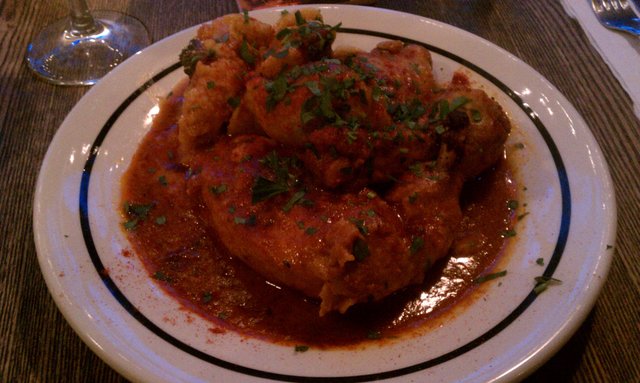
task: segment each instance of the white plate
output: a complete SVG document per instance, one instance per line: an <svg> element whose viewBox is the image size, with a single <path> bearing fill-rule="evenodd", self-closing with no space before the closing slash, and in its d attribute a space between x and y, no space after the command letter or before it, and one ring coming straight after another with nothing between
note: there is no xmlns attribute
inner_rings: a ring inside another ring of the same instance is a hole
<svg viewBox="0 0 640 383"><path fill-rule="evenodd" d="M525 148L516 152L520 184L526 188L520 198L531 214L517 226L518 237L511 246L512 255L503 266L509 273L498 282L487 283L485 296L423 335L381 346L368 346L352 350L294 352L293 348L242 337L232 332L217 334L209 330L212 325L181 307L152 282L135 256L126 256L128 244L121 231L118 201L120 179L157 109L158 99L166 95L183 75L177 64L178 53L195 34L195 27L165 39L122 64L89 91L66 118L49 147L38 181L34 207L34 231L40 265L48 286L62 313L79 335L101 358L130 380L151 382L264 381L357 382L378 379L406 382L519 381L543 363L567 341L591 309L608 272L615 237L616 213L612 184L602 154L587 126L567 100L543 77L509 53L466 32L432 20L380 9L338 5L321 5L327 24L342 22L344 29L335 43L370 49L382 38L398 38L425 44L433 53L437 78L447 80L453 71L464 67L474 81L502 104L517 127L508 144L525 142ZM544 274L564 281L537 296L533 291L534 277ZM279 8L251 13L262 21L273 22L280 16ZM546 261L542 267L535 262L539 257Z"/></svg>

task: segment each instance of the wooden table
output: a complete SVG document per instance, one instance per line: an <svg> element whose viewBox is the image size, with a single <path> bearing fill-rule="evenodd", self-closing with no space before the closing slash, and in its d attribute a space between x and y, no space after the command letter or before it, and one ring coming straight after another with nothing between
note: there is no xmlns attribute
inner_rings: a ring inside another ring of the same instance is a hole
<svg viewBox="0 0 640 383"><path fill-rule="evenodd" d="M615 185L618 208L618 232L616 249L609 277L591 314L566 346L545 365L530 377L528 381L617 382L640 382L640 123L633 113L631 101L599 55L590 44L577 22L569 18L558 1L439 0L425 1L377 1L376 6L414 13L463 28L504 48L528 63L554 84L572 103L585 119L601 147L610 167ZM0 2L0 233L0 382L119 382L125 380L98 358L76 335L59 312L46 287L37 262L32 229L32 199L38 172L51 139L67 114L88 89L53 86L35 79L24 64L23 58L28 42L41 28L65 14L66 1L6 0ZM233 0L186 1L152 0L88 1L92 9L106 8L123 11L141 19L148 27L156 41L188 27L237 10Z"/></svg>

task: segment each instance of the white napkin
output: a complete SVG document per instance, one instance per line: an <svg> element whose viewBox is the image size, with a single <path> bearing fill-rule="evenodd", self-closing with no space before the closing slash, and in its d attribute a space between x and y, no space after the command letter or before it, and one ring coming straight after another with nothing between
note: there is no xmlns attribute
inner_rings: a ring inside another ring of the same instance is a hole
<svg viewBox="0 0 640 383"><path fill-rule="evenodd" d="M633 101L635 114L640 120L640 38L627 33L607 29L600 24L592 10L590 0L562 0L562 5L567 13L578 21L589 38L592 44L603 58Z"/></svg>

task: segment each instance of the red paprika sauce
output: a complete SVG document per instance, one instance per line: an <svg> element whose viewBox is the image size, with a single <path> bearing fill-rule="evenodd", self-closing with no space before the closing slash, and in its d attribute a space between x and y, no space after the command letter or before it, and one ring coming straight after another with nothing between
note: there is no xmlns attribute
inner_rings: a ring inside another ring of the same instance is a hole
<svg viewBox="0 0 640 383"><path fill-rule="evenodd" d="M466 185L461 198L464 217L449 256L437 263L430 271L424 284L407 288L378 302L355 305L344 314L330 313L322 317L318 315L319 303L285 287L278 286L265 279L226 252L201 218L205 208L187 192L188 179L198 170L185 168L177 160L178 143L176 123L182 99L175 93L161 102L160 112L155 118L152 128L140 145L122 182L123 225L133 250L159 285L188 309L212 321L219 327L245 335L279 343L323 348L355 345L374 340L396 339L428 328L435 320L472 297L478 286L478 278L491 272L505 251L506 243L513 232L516 200L516 187L508 161L504 158L492 169ZM125 212L131 209L138 209L137 219L133 220Z"/></svg>

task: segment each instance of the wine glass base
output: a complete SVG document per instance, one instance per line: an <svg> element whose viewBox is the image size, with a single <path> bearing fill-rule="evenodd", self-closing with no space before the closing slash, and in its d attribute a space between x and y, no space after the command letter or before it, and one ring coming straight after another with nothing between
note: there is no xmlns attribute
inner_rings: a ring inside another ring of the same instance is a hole
<svg viewBox="0 0 640 383"><path fill-rule="evenodd" d="M40 79L59 85L92 85L127 58L138 52L151 43L147 29L140 21L133 17L115 11L92 11L96 24L96 30L89 34L80 34L73 30L70 18L61 19L48 26L40 32L28 47L27 51L26 60L29 67Z"/></svg>

